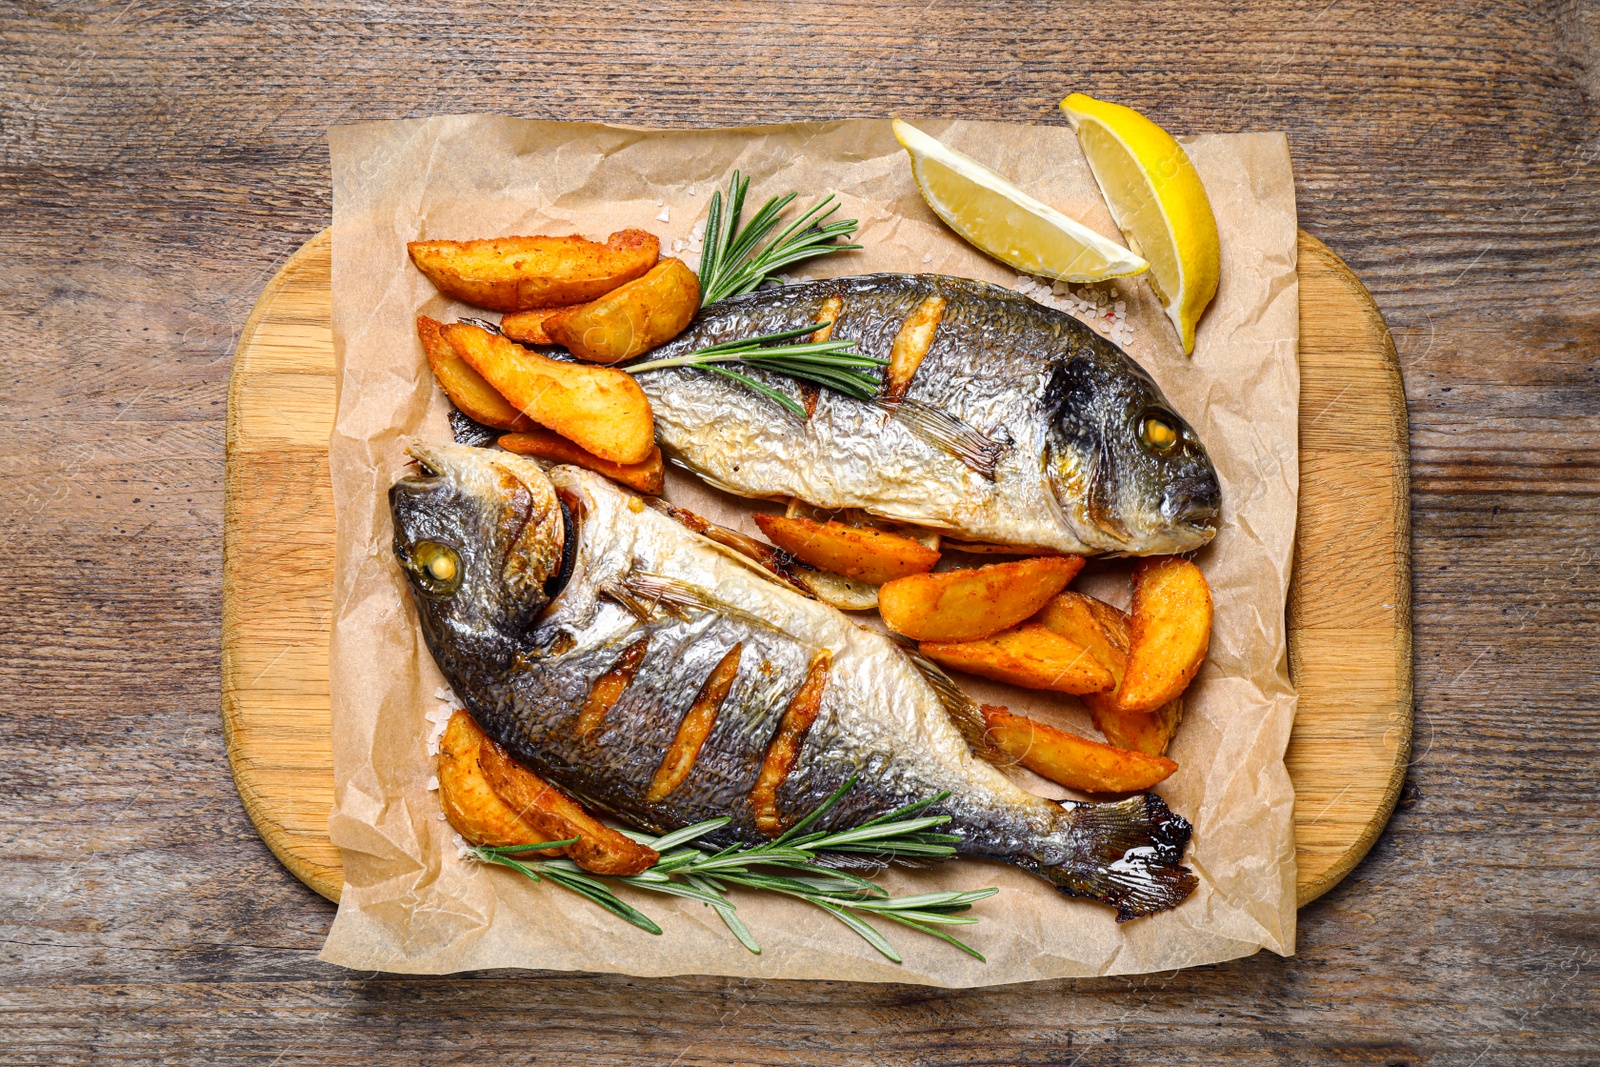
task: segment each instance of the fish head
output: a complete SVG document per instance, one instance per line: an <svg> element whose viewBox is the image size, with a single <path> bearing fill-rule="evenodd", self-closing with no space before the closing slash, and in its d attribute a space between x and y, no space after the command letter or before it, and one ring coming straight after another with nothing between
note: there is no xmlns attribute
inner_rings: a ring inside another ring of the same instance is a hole
<svg viewBox="0 0 1600 1067"><path fill-rule="evenodd" d="M1047 422L1045 462L1051 489L1077 539L1101 552L1137 555L1186 552L1204 546L1215 534L1222 499L1216 471L1196 432L1174 409L1145 370L1107 344L1082 349L1055 366L1044 395Z"/></svg>
<svg viewBox="0 0 1600 1067"><path fill-rule="evenodd" d="M457 674L452 664L504 665L514 654L570 567L572 534L554 487L537 463L512 454L455 444L413 443L407 450L417 468L393 484L389 494L394 533L393 550L412 591L426 639L437 661L454 684Z"/></svg>

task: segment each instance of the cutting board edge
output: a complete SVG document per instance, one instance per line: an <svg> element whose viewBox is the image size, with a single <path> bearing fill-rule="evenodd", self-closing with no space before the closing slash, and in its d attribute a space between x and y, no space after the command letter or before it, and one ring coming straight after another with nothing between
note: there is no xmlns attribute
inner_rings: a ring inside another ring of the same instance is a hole
<svg viewBox="0 0 1600 1067"><path fill-rule="evenodd" d="M1393 565L1396 571L1393 592L1396 616L1404 622L1395 629L1396 672L1399 688L1396 701L1404 710L1396 757L1372 822L1341 857L1314 880L1297 888L1297 907L1306 907L1336 886L1364 860L1386 828L1399 801L1411 759L1414 724L1414 695L1412 609L1409 421L1404 385L1393 337L1371 293L1338 254L1317 237L1302 229L1298 230L1301 256L1309 250L1323 257L1331 271L1361 308L1368 329L1381 340L1392 434L1395 440L1406 442L1407 447L1391 452L1396 495ZM1291 675L1297 649L1290 643Z"/></svg>

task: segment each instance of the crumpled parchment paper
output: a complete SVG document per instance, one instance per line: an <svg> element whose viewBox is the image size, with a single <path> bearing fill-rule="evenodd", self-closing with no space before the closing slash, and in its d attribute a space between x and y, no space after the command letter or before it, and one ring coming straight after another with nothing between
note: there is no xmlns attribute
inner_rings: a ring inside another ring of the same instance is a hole
<svg viewBox="0 0 1600 1067"><path fill-rule="evenodd" d="M1134 336L1125 346L1198 430L1221 474L1225 510L1219 535L1197 558L1213 587L1216 615L1209 659L1186 696L1186 716L1170 751L1181 769L1156 790L1196 826L1187 859L1201 887L1175 911L1118 926L1106 906L1063 897L1043 881L1001 865L970 860L881 876L891 890L1002 887L973 911L983 922L956 931L988 957L981 963L915 931L884 924L905 962L893 964L826 914L801 902L742 892L734 900L764 951L747 953L704 905L637 893L634 898L665 930L649 936L567 891L459 858L434 791L428 738L439 718L441 678L424 645L392 551L386 489L402 473L405 437L447 439L446 402L433 383L414 331L416 315L482 314L443 299L407 261L408 240L573 232L599 238L626 226L648 229L694 264L688 244L714 190L737 168L752 176L751 201L797 189L801 205L834 191L865 249L793 268L797 277L887 271L946 273L1018 285L1018 275L963 244L925 206L887 121L851 121L726 130L663 131L478 116L339 127L331 133L334 197L333 311L341 394L330 452L338 531L331 670L336 796L330 834L343 851L346 886L322 959L352 968L421 973L513 966L661 975L697 973L975 986L1051 978L1156 971L1294 948L1293 791L1282 760L1296 706L1287 671L1284 611L1292 558L1298 478L1296 215L1287 140L1280 134L1206 135L1184 142L1211 196L1223 240L1222 288L1200 327L1197 351L1186 359L1146 280L1130 279L1098 287L1111 310L1121 300ZM1034 196L1120 240L1069 128L929 120L920 127L1009 176ZM976 696L1097 737L1077 701L961 678ZM717 520L755 532L746 507L677 476L667 495ZM1076 586L1126 605L1128 564L1095 563ZM1058 798L1067 792L1018 769L1027 786Z"/></svg>

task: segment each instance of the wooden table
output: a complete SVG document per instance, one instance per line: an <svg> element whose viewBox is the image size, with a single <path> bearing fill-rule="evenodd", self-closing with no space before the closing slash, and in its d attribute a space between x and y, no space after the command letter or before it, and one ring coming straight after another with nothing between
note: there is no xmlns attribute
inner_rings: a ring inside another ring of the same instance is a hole
<svg viewBox="0 0 1600 1067"><path fill-rule="evenodd" d="M1600 619L1600 446L1591 431L1600 408L1599 14L1589 5L1256 4L1221 13L1187 0L1159 6L923 3L566 5L489 2L470 6L85 4L0 11L0 302L4 581L0 811L0 1063L174 1062L204 1064L485 1062L922 1064L1591 1063L1600 1058L1600 801L1593 767L1600 726L1595 640ZM1360 273L1389 318L1405 373L1412 429L1417 745L1400 811L1364 865L1301 915L1299 953L1156 976L967 991L689 978L659 982L535 972L414 979L348 974L315 961L332 909L281 869L246 820L227 772L217 714L224 391L238 328L276 264L329 220L326 127L361 120L469 110L643 123L715 124L893 113L1061 122L1054 101L1074 88L1134 104L1174 130L1287 129L1299 173L1300 219Z"/></svg>

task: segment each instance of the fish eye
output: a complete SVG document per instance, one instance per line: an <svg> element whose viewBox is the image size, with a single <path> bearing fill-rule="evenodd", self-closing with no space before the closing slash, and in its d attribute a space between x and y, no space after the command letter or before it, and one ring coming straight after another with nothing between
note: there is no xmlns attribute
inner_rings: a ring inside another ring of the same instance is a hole
<svg viewBox="0 0 1600 1067"><path fill-rule="evenodd" d="M461 562L459 553L453 547L434 541L422 541L414 545L406 564L407 568L418 580L426 592L444 597L454 593L461 583Z"/></svg>
<svg viewBox="0 0 1600 1067"><path fill-rule="evenodd" d="M1170 454L1177 446L1180 436L1177 426L1162 414L1155 411L1147 411L1141 415L1139 423L1139 438L1141 446L1152 455L1163 456Z"/></svg>

